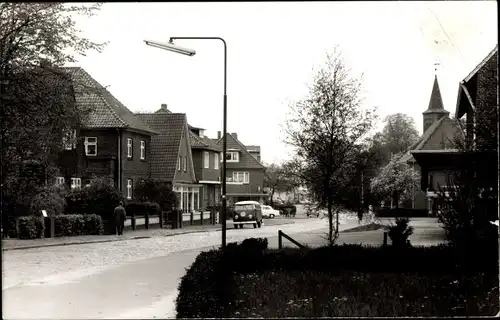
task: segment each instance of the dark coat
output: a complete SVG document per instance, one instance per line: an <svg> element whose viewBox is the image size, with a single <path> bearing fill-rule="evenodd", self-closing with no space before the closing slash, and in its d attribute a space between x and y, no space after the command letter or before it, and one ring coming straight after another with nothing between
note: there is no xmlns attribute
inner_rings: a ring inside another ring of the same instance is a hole
<svg viewBox="0 0 500 320"><path fill-rule="evenodd" d="M126 212L124 207L119 205L114 209L115 217L117 223L122 223L127 219L126 216Z"/></svg>

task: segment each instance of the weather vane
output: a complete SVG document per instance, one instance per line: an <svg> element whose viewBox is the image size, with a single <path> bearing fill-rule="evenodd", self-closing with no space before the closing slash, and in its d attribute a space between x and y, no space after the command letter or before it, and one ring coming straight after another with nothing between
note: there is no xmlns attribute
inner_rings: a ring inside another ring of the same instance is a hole
<svg viewBox="0 0 500 320"><path fill-rule="evenodd" d="M439 62L435 62L434 65L435 73L437 73L438 66L440 66L440 63Z"/></svg>

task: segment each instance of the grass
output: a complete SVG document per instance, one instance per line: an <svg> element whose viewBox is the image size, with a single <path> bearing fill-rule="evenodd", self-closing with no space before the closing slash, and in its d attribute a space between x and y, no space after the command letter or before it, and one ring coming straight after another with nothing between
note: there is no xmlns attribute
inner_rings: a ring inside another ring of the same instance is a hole
<svg viewBox="0 0 500 320"><path fill-rule="evenodd" d="M367 231L372 231L382 229L384 229L386 226L376 223L368 223L370 224L362 225L339 232L342 233L358 232Z"/></svg>
<svg viewBox="0 0 500 320"><path fill-rule="evenodd" d="M232 300L227 311L228 316L241 318L252 317L378 317L429 316L480 316L494 315L499 311L498 290L498 276L481 274L469 276L434 274L435 275L380 273L363 273L348 271L327 272L309 271L266 271L259 274L234 274L232 278Z"/></svg>

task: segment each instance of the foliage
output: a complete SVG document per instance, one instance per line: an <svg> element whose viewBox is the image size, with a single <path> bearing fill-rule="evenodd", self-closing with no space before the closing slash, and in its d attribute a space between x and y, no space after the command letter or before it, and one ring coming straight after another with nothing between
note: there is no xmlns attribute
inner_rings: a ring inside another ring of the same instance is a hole
<svg viewBox="0 0 500 320"><path fill-rule="evenodd" d="M414 229L412 226L409 226L410 219L407 217L397 217L395 220L395 224L391 224L388 228L388 235L391 240L393 246L403 248L408 246L407 242L409 238L413 233Z"/></svg>
<svg viewBox="0 0 500 320"><path fill-rule="evenodd" d="M33 199L31 203L31 215L41 215L41 210L46 210L48 216L54 216L64 214L66 203L64 186L62 187L56 187L55 186L51 187L45 188L36 195Z"/></svg>
<svg viewBox="0 0 500 320"><path fill-rule="evenodd" d="M96 214L100 216L105 220L114 220L114 210L121 200L123 202L123 197L121 193L111 185L110 180L102 177L94 177L91 182L90 186L79 189L72 190L67 199L67 206L66 213L71 214Z"/></svg>
<svg viewBox="0 0 500 320"><path fill-rule="evenodd" d="M391 208L387 209L383 208L381 208L376 211L376 216L380 218L381 217L390 217L394 218L399 217L428 217L429 215L428 210L426 209L420 209L398 208Z"/></svg>
<svg viewBox="0 0 500 320"><path fill-rule="evenodd" d="M163 211L170 211L174 210L178 208L180 203L176 193L174 192L171 184L158 181L151 179L142 179L137 182L134 191L134 196L141 201L155 202L159 204Z"/></svg>
<svg viewBox="0 0 500 320"><path fill-rule="evenodd" d="M28 239L43 238L45 231L45 226L41 216L26 216L22 217L19 217L19 224L18 222L19 230L18 235L19 239Z"/></svg>
<svg viewBox="0 0 500 320"><path fill-rule="evenodd" d="M389 152L394 155L400 153L406 152L410 147L416 143L419 137L419 134L415 126L414 118L402 113L396 113L390 115L385 118L385 125L381 133L382 135L383 143Z"/></svg>
<svg viewBox="0 0 500 320"><path fill-rule="evenodd" d="M307 97L291 105L291 116L287 121L284 129L287 134L286 142L296 149L296 158L293 164L294 168L306 185L313 193L318 203L328 208L329 228L329 241L333 243L338 234L338 211L334 206L334 200L349 182L354 165L353 149L370 130L375 117L373 109L366 109L361 106L361 82L358 78L351 76L351 72L344 63L341 53L336 49L333 54L328 55L325 66L319 69L314 78ZM336 226L334 229L333 220L336 213Z"/></svg>
<svg viewBox="0 0 500 320"><path fill-rule="evenodd" d="M378 176L371 181L371 188L372 192L378 195L381 200L393 200L397 209L399 206L399 202L410 198L412 194L413 190L418 190L420 187L420 174L416 171L415 171L405 163L401 161L402 154L400 154L393 158L381 171Z"/></svg>
<svg viewBox="0 0 500 320"><path fill-rule="evenodd" d="M159 214L159 209L160 209L158 204L154 202L141 202L137 203L131 202L133 203L128 203L125 208L127 216L142 216L146 214L146 211L151 217L151 215L155 215Z"/></svg>
<svg viewBox="0 0 500 320"><path fill-rule="evenodd" d="M76 214L72 215L63 215L55 217L55 237L64 237L86 235L102 235L104 228L103 221L100 215L92 214L83 215Z"/></svg>
<svg viewBox="0 0 500 320"><path fill-rule="evenodd" d="M74 92L70 77L58 68L69 62L75 62L77 54L84 54L89 50L102 50L103 44L94 43L80 35L76 28L74 17L80 14L90 16L99 9L99 4L83 5L72 5L64 3L28 3L6 2L0 4L0 104L2 165L2 205L8 215L23 215L29 213L29 205L45 181L52 182L52 178L55 174L55 162L63 146L62 142L67 133L78 129L87 114L87 110L78 110L75 103Z"/></svg>
<svg viewBox="0 0 500 320"><path fill-rule="evenodd" d="M370 317L428 317L437 316L441 317L452 316L491 316L496 314L498 309L498 279L493 276L478 274L469 276L441 274L437 275L403 274L343 272L334 273L305 270L292 272L272 271L246 275L234 274L232 278L232 298L226 312L230 317L239 318L322 318L339 317L343 318Z"/></svg>
<svg viewBox="0 0 500 320"><path fill-rule="evenodd" d="M270 192L270 205L273 206L273 198L276 191L281 192L288 192L292 191L298 187L299 183L296 178L291 171L292 167L291 163L286 162L282 164L271 164L266 167L266 172L264 178L264 188L268 188Z"/></svg>

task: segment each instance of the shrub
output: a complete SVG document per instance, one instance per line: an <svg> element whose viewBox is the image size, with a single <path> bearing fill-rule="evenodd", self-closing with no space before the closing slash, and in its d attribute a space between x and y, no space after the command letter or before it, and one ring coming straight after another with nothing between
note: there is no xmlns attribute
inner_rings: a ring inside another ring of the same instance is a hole
<svg viewBox="0 0 500 320"><path fill-rule="evenodd" d="M76 214L74 215L63 215L55 217L55 237L65 237L83 235L99 235L103 234L103 221L101 217L95 214L85 215Z"/></svg>
<svg viewBox="0 0 500 320"><path fill-rule="evenodd" d="M390 217L394 218L399 217L427 217L429 216L428 211L427 209L421 209L401 208L379 208L376 212L376 216L379 217Z"/></svg>
<svg viewBox="0 0 500 320"><path fill-rule="evenodd" d="M388 227L388 235L392 241L392 245L398 247L403 247L407 246L408 238L413 234L414 228L411 226L409 226L410 219L406 217L397 217L394 224L391 223L391 226Z"/></svg>
<svg viewBox="0 0 500 320"><path fill-rule="evenodd" d="M155 215L159 214L160 210L160 206L158 203L154 202L131 202L126 205L125 208L127 216L133 216L131 215L140 216L144 216L146 212L150 215Z"/></svg>
<svg viewBox="0 0 500 320"><path fill-rule="evenodd" d="M30 206L31 214L36 216L41 214L41 210L46 210L48 216L55 216L63 214L65 209L66 203L66 199L59 193L52 189L46 188L38 193L33 199Z"/></svg>
<svg viewBox="0 0 500 320"><path fill-rule="evenodd" d="M21 239L28 239L43 238L45 230L45 226L43 221L40 216L25 216L19 218L19 232L18 237Z"/></svg>

